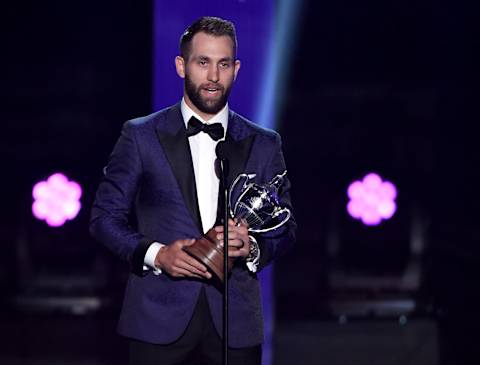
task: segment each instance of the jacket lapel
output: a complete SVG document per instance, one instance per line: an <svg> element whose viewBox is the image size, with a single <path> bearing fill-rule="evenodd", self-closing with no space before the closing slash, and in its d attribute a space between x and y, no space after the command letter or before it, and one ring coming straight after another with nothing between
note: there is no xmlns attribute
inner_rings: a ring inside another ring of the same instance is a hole
<svg viewBox="0 0 480 365"><path fill-rule="evenodd" d="M246 172L245 168L250 155L251 148L254 140L255 135L248 132L241 121L240 122L234 112L230 111L228 126L225 142L229 145L231 151L233 151L229 157L226 180L227 186L230 188L233 181L239 174ZM223 193L224 189L220 181L218 200L217 218L216 225L222 224L223 218L224 195ZM230 207L231 210L234 207Z"/></svg>
<svg viewBox="0 0 480 365"><path fill-rule="evenodd" d="M156 132L173 172L182 193L185 203L193 218L200 232L203 232L201 219L198 202L194 172L190 148L186 134L185 124L184 124L180 109L180 105L176 103L167 113L165 117L164 123L157 126Z"/></svg>
<svg viewBox="0 0 480 365"><path fill-rule="evenodd" d="M245 169L255 137L255 134L249 133L238 119L234 112L230 111L229 120L229 124L226 137L226 143L231 144L231 150L235 152L230 156L229 163L229 167L227 177L227 183L229 187L234 179L240 174L246 172Z"/></svg>

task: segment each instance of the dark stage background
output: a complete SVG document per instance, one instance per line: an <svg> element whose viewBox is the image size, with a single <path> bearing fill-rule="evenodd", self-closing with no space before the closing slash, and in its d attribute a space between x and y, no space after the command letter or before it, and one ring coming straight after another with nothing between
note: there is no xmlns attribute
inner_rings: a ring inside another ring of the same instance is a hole
<svg viewBox="0 0 480 365"><path fill-rule="evenodd" d="M478 331L480 239L477 227L478 205L477 101L478 97L478 7L461 1L322 2L305 0L293 48L285 97L281 100L278 130L282 133L298 227L298 244L290 254L275 264L275 364L479 364ZM127 268L88 235L88 215L102 169L125 120L151 112L152 6L148 1L98 2L89 1L9 3L3 5L1 111L2 201L0 273L1 297L0 364L124 364L127 356L123 341L114 334ZM32 185L56 171L62 171L83 186L82 209L75 220L53 230L31 216ZM346 191L350 182L373 170L398 186L398 210L394 217L377 227L366 227L348 217Z"/></svg>

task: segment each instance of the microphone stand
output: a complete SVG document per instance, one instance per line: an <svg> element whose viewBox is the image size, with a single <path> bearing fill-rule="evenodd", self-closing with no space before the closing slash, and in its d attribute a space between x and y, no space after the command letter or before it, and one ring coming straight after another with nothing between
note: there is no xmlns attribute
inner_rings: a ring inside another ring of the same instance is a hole
<svg viewBox="0 0 480 365"><path fill-rule="evenodd" d="M223 267L224 275L223 312L223 365L228 365L228 311L229 313L228 306L229 306L228 299L228 233L229 208L228 189L226 182L226 168L227 160L224 158L220 160L220 164L222 184L222 192L224 196L223 213L224 213L223 217L224 237L223 241L224 255L224 265Z"/></svg>

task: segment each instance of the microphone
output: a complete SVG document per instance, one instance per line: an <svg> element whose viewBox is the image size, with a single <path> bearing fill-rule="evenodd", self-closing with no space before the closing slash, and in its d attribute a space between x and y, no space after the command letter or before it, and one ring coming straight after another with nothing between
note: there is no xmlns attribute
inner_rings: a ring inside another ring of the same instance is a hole
<svg viewBox="0 0 480 365"><path fill-rule="evenodd" d="M231 154L231 150L228 144L224 141L219 141L215 149L216 155L219 163L215 165L217 166L216 171L217 175L222 182L222 183L225 188L226 175L227 177L229 172L228 169L228 161Z"/></svg>
<svg viewBox="0 0 480 365"><path fill-rule="evenodd" d="M218 142L216 147L215 149L217 158L220 160L228 160L230 153L229 145L224 141L219 141L221 142Z"/></svg>

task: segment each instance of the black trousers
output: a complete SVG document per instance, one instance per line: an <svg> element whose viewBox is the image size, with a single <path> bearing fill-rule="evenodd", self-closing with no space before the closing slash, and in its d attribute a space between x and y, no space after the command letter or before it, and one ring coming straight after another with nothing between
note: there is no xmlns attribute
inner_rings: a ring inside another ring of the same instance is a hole
<svg viewBox="0 0 480 365"><path fill-rule="evenodd" d="M222 341L214 327L204 289L202 288L200 296L191 319L184 334L176 341L170 344L164 345L153 344L132 340L130 340L130 365L221 365L223 361L222 347ZM229 349L228 354L228 361L229 365L261 365L261 345L257 346L237 349Z"/></svg>

